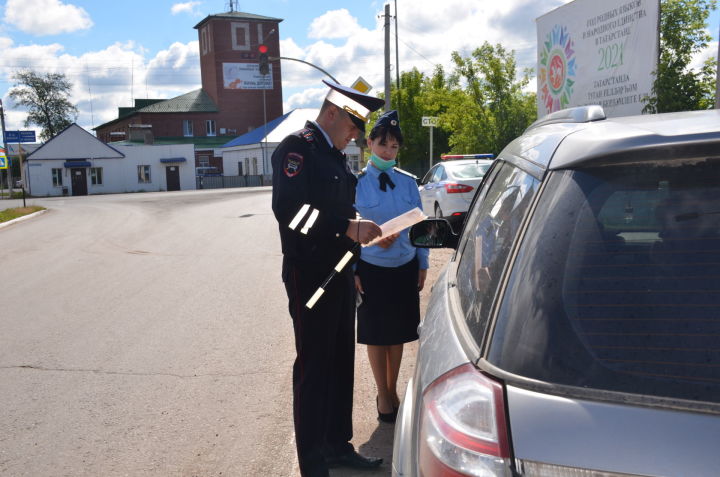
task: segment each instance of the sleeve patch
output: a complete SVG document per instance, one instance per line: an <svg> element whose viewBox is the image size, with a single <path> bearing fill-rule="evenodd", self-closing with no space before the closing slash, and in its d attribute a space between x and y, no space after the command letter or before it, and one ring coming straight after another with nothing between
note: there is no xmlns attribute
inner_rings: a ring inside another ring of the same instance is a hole
<svg viewBox="0 0 720 477"><path fill-rule="evenodd" d="M294 152L289 152L285 157L283 164L283 168L286 176L291 178L297 175L301 172L303 165L304 159L302 155Z"/></svg>

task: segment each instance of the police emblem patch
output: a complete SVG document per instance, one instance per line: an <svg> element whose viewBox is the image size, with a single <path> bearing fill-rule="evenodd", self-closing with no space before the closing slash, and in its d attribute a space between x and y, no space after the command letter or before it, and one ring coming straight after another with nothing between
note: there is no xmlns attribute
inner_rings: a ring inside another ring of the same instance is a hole
<svg viewBox="0 0 720 477"><path fill-rule="evenodd" d="M297 175L301 172L304 160L303 156L297 153L291 152L286 155L284 162L284 171L287 177L293 177Z"/></svg>

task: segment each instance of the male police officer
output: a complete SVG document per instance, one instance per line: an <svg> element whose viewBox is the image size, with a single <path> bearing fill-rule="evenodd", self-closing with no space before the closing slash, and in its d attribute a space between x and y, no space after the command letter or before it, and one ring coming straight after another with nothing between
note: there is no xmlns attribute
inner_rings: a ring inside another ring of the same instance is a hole
<svg viewBox="0 0 720 477"><path fill-rule="evenodd" d="M324 81L331 89L326 97L316 121L308 121L303 129L286 137L272 155L273 187L272 208L279 225L283 256L282 275L289 301L289 310L293 320L297 356L293 371L295 433L300 470L303 477L328 477L328 467L347 466L358 468L373 468L381 465L382 459L360 456L351 445L355 334L355 295L353 274L346 256L356 242L367 243L382 233L374 222L358 219L354 208L356 179L350 170L343 149L362 132L369 113L381 107L384 101L331 82ZM321 293L318 289L333 270L338 271Z"/></svg>

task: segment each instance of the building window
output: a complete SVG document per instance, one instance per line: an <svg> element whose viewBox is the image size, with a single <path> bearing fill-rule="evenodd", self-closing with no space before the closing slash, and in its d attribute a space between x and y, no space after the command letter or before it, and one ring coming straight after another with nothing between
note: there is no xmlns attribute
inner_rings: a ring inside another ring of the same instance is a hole
<svg viewBox="0 0 720 477"><path fill-rule="evenodd" d="M352 155L352 154L347 156L348 158L349 165L352 171L357 173L360 169L359 159L359 155Z"/></svg>
<svg viewBox="0 0 720 477"><path fill-rule="evenodd" d="M193 124L192 120L183 120L183 135L186 137L192 137L193 135Z"/></svg>
<svg viewBox="0 0 720 477"><path fill-rule="evenodd" d="M207 136L216 136L216 128L215 121L213 120L206 120L206 132Z"/></svg>
<svg viewBox="0 0 720 477"><path fill-rule="evenodd" d="M253 158L252 161L253 175L258 175L257 160L257 158Z"/></svg>
<svg viewBox="0 0 720 477"><path fill-rule="evenodd" d="M63 169L57 168L53 168L52 171L52 176L53 186L55 187L59 187L63 185L62 180L62 173Z"/></svg>
<svg viewBox="0 0 720 477"><path fill-rule="evenodd" d="M151 181L150 165L138 165L138 183L150 183Z"/></svg>
<svg viewBox="0 0 720 477"><path fill-rule="evenodd" d="M244 162L240 161L238 163L238 175L241 176L243 175L243 163Z"/></svg>
<svg viewBox="0 0 720 477"><path fill-rule="evenodd" d="M209 156L199 156L199 166L202 167L209 167L210 165L209 160Z"/></svg>
<svg viewBox="0 0 720 477"><path fill-rule="evenodd" d="M249 164L249 158L245 158L244 161L244 166L245 164L244 171L244 175L248 175L249 171L250 171Z"/></svg>
<svg viewBox="0 0 720 477"><path fill-rule="evenodd" d="M103 183L103 175L102 168L96 167L92 168L90 168L91 182L92 185L102 185Z"/></svg>

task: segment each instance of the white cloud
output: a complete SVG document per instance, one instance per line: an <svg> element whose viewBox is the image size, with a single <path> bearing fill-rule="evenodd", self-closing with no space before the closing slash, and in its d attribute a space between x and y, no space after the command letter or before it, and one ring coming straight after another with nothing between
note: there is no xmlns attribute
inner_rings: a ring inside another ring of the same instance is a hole
<svg viewBox="0 0 720 477"><path fill-rule="evenodd" d="M93 23L89 15L83 8L70 4L63 3L59 0L6 0L4 22L14 26L25 32L38 36L52 35L77 31L91 28Z"/></svg>
<svg viewBox="0 0 720 477"><path fill-rule="evenodd" d="M101 50L91 51L79 56L67 55L60 44L17 46L8 38L0 37L0 46L4 47L0 67L9 90L13 83L10 77L26 65L41 74L53 72L64 73L72 85L70 101L79 108L78 124L87 130L118 117L118 107L133 106L133 98L155 98L168 99L200 88L198 41L192 41L186 44L174 43L166 50L160 51L154 57L147 59L145 48L133 42L116 43ZM26 114L8 99L7 90L3 100L7 113L6 120L8 128L21 128Z"/></svg>
<svg viewBox="0 0 720 477"><path fill-rule="evenodd" d="M514 49L519 69L534 68L536 60L536 18L571 0L510 0L502 2L478 2L474 0L447 0L440 2L433 0L398 0L399 60L395 57L395 21L391 18L391 79L395 82L397 62L401 71L408 71L415 68L426 74L431 74L437 65L442 65L448 73L452 70L451 53L457 51L466 56L487 41L493 44L500 43L509 49ZM384 90L384 7L381 3L373 3L374 14L377 18L374 28L370 29L360 26L356 18L344 9L330 11L313 20L307 37L315 41L301 46L293 39L281 41L282 56L302 59L323 68L344 84L350 84L360 75L374 86L373 94ZM283 60L282 67L286 111L292 107L318 107L323 95L313 93L312 89L318 87L326 76L308 66ZM396 13L391 3L391 15ZM310 88L310 92L305 93L304 88Z"/></svg>
<svg viewBox="0 0 720 477"><path fill-rule="evenodd" d="M352 17L347 9L340 9L338 10L329 11L323 15L314 19L309 28L308 37L320 39L323 38L329 39L348 38L361 31L361 29L356 18Z"/></svg>
<svg viewBox="0 0 720 477"><path fill-rule="evenodd" d="M182 13L188 13L194 15L198 15L201 13L195 8L203 2L197 1L188 1L190 2L177 3L171 6L171 14L176 15Z"/></svg>

